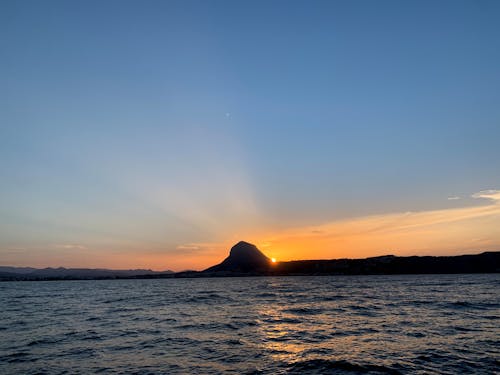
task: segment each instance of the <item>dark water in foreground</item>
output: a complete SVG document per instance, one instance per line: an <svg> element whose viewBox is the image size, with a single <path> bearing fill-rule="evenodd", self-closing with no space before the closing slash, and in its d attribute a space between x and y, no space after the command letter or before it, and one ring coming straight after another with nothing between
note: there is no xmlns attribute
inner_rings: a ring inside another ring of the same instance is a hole
<svg viewBox="0 0 500 375"><path fill-rule="evenodd" d="M500 365L500 275L414 275L408 276L362 276L134 280L36 282L0 282L0 374L61 373L147 373L186 374L234 373L295 374L309 373L332 374L423 374L498 373Z"/></svg>

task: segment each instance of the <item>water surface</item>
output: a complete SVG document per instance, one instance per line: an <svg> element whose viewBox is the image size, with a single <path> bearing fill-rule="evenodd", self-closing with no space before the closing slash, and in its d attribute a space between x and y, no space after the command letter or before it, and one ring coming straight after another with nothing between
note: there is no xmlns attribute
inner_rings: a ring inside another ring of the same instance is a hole
<svg viewBox="0 0 500 375"><path fill-rule="evenodd" d="M31 282L0 282L0 374L66 373L211 374L289 374L313 373L324 374L450 374L465 373L498 374L500 353L500 275L407 275L401 276L281 277L190 279Z"/></svg>

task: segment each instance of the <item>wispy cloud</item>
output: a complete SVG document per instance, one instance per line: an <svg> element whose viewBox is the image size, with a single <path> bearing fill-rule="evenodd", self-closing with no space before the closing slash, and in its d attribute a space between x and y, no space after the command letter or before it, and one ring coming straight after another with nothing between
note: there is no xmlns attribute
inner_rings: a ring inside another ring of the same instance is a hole
<svg viewBox="0 0 500 375"><path fill-rule="evenodd" d="M203 243L193 243L183 244L176 246L176 250L180 251L183 255L187 255L194 254L192 255L200 254L207 255L217 253L219 253L221 249L223 249L228 246L228 243Z"/></svg>
<svg viewBox="0 0 500 375"><path fill-rule="evenodd" d="M196 251L200 249L200 247L199 245L191 244L188 244L184 245L180 245L176 247L176 250L187 251Z"/></svg>
<svg viewBox="0 0 500 375"><path fill-rule="evenodd" d="M360 257L378 255L385 253L406 254L425 254L454 253L458 251L492 249L500 245L500 233L497 228L500 227L500 190L485 190L471 195L473 198L490 201L486 204L478 202L477 206L414 212L393 213L367 216L329 222L320 225L287 229L276 233L263 234L262 241L270 244L269 249L274 250L276 255L283 259L301 259L314 257L323 258L348 257Z"/></svg>
<svg viewBox="0 0 500 375"><path fill-rule="evenodd" d="M253 242L268 255L283 260L320 258L324 259L344 257L358 258L392 253L397 255L452 254L490 250L500 247L500 234L497 229L500 225L500 190L485 190L470 195L477 201L475 206L411 212L411 211L365 216L328 222L318 225L289 228L272 232L240 233L237 239L233 238L223 242L210 242L188 243L178 245L176 257L182 256L184 263L198 264L200 269L213 264L227 256L229 248L238 240L245 240Z"/></svg>
<svg viewBox="0 0 500 375"><path fill-rule="evenodd" d="M448 200L459 200L462 198L458 196L451 196L446 199Z"/></svg>
<svg viewBox="0 0 500 375"><path fill-rule="evenodd" d="M492 189L488 190L484 190L470 195L474 198L479 199L479 198L488 199L494 201L500 202L500 190Z"/></svg>
<svg viewBox="0 0 500 375"><path fill-rule="evenodd" d="M59 249L75 250L83 250L87 249L87 247L83 245L79 244L59 244L55 246L55 247Z"/></svg>

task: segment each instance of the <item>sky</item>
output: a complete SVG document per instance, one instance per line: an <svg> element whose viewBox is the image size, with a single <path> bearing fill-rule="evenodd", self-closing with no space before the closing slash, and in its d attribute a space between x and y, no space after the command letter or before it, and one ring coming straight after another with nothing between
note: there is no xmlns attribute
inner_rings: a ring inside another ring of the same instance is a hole
<svg viewBox="0 0 500 375"><path fill-rule="evenodd" d="M500 250L500 18L499 1L120 1L4 1L0 2L0 265L46 267L150 268L157 270L202 269L222 261L232 244L242 240L254 243L267 255L279 260L353 258L382 255L448 255Z"/></svg>

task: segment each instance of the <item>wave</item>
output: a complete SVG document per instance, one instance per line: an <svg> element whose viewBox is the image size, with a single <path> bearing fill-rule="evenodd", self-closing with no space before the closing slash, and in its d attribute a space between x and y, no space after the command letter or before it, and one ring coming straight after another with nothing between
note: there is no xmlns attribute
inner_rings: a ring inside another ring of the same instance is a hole
<svg viewBox="0 0 500 375"><path fill-rule="evenodd" d="M500 307L500 304L496 302L480 302L460 301L456 301L452 302L446 303L444 307L454 309L475 309L479 310L496 309Z"/></svg>
<svg viewBox="0 0 500 375"><path fill-rule="evenodd" d="M371 286L367 286L368 277L326 277L305 279L297 278L238 278L210 280L196 279L191 280L179 279L136 281L102 281L102 288L95 288L94 282L22 283L0 290L0 374L75 373L83 374L101 372L119 374L132 373L209 374L349 374L498 373L498 323L500 319L497 282L500 275L481 275L468 277L475 282L463 289L462 276L418 276L437 285L455 280L451 285L433 291L414 277L378 277ZM30 295L26 300L12 300L11 295Z"/></svg>
<svg viewBox="0 0 500 375"><path fill-rule="evenodd" d="M283 312L298 315L316 315L320 314L324 312L324 309L318 308L306 308L302 307L300 308L291 308L282 310Z"/></svg>
<svg viewBox="0 0 500 375"><path fill-rule="evenodd" d="M326 373L345 374L382 374L399 375L401 372L393 368L385 366L370 364L361 365L344 360L311 359L313 360L308 360L296 362L288 366L287 373L292 374L302 374L306 373L311 374L322 374Z"/></svg>
<svg viewBox="0 0 500 375"><path fill-rule="evenodd" d="M47 338L43 338L41 339L37 339L30 342L25 346L35 346L46 345L55 344L63 340L59 339L53 339Z"/></svg>

